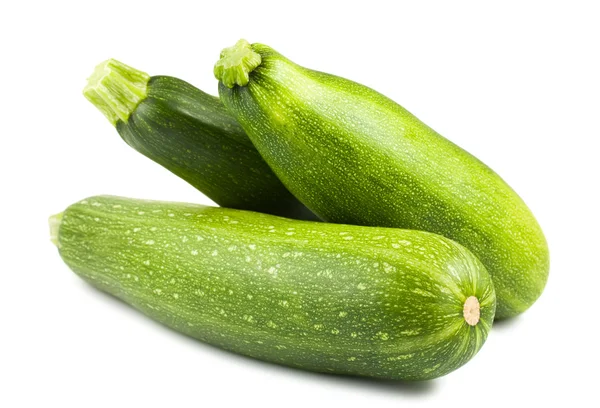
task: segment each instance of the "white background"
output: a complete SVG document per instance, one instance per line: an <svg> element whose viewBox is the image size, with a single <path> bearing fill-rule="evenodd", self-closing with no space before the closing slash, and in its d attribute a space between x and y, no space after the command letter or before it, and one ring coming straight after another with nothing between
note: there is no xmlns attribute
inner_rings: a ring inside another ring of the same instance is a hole
<svg viewBox="0 0 600 408"><path fill-rule="evenodd" d="M3 2L0 9L1 212L3 219L0 248L0 407L84 407L343 406L347 407L478 406L547 406L554 403L599 407L598 376L599 211L600 15L593 1L535 2L428 1L400 2L273 2L219 0L208 2L139 2L85 1ZM495 326L480 353L468 365L440 379L424 383L385 382L316 374L271 365L223 352L170 331L83 283L63 264L48 237L47 216L88 195L105 194L206 203L211 202L181 180L129 148L100 113L80 93L95 65L111 56L154 75L165 74L180 77L216 95L212 67L221 49L242 38L270 45L301 65L347 77L380 91L405 106L433 128L488 163L524 198L545 230L551 250L552 265L548 285L541 299L523 316Z"/></svg>

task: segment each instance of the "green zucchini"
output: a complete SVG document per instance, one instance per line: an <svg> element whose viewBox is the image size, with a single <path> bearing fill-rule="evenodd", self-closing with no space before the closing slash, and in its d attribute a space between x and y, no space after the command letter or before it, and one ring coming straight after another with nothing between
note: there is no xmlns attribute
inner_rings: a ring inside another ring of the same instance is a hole
<svg viewBox="0 0 600 408"><path fill-rule="evenodd" d="M221 100L243 127L260 153L287 188L310 209L325 221L339 223L417 229L437 233L457 241L471 250L483 263L492 277L498 300L497 319L515 316L530 307L541 294L546 283L549 269L548 247L540 226L521 198L489 167L427 126L398 104L371 89L346 79L300 67L266 45L241 42L223 51L215 69Z"/></svg>
<svg viewBox="0 0 600 408"><path fill-rule="evenodd" d="M151 76L112 59L98 65L84 90L85 97L97 107L116 128L123 140L136 150L185 180L219 205L227 207L257 211L303 219L317 219L282 184L260 156L245 133L216 97L207 94L182 80L167 76Z"/></svg>
<svg viewBox="0 0 600 408"><path fill-rule="evenodd" d="M423 380L441 376L466 363L482 346L493 321L495 309L495 294L491 280L484 267L466 248L444 237L420 231L340 225L288 219L260 213L188 204L145 201L100 195L69 206L62 214L51 218L51 233L63 259L72 270L94 286L123 300L152 318L174 329L213 345L259 359L314 371L397 379Z"/></svg>

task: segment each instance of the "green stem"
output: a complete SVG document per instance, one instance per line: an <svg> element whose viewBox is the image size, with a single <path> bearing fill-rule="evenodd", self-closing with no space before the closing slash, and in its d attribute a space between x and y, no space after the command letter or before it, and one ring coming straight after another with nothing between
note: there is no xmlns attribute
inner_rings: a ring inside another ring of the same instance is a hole
<svg viewBox="0 0 600 408"><path fill-rule="evenodd" d="M247 85L249 81L249 74L257 67L261 64L262 60L260 55L253 50L251 45L248 41L241 39L233 46L222 50L219 61L215 64L214 71L215 77L227 87L232 88L236 85L243 86Z"/></svg>
<svg viewBox="0 0 600 408"><path fill-rule="evenodd" d="M96 66L94 71L88 80L88 83L83 91L84 96L106 116L110 122L114 125L120 120L125 122L141 101L147 97L147 86L150 76L146 73L133 68L113 59L109 59Z"/></svg>
<svg viewBox="0 0 600 408"><path fill-rule="evenodd" d="M63 217L63 213L61 211L61 213L54 215L49 218L50 236L50 241L58 247L59 246L58 239L59 230L61 222Z"/></svg>

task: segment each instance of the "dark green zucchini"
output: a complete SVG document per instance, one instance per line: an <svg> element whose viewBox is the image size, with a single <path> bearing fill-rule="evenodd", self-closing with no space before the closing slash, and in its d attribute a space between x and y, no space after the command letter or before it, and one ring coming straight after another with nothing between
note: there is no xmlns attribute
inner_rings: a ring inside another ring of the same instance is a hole
<svg viewBox="0 0 600 408"><path fill-rule="evenodd" d="M427 126L398 104L371 89L346 79L300 67L265 45L241 42L223 51L215 69L221 99L245 130L260 153L287 188L309 208L326 222L419 229L441 234L466 246L483 262L493 278L498 300L497 318L505 318L519 314L531 306L544 290L549 270L549 256L546 240L535 218L520 197L489 167Z"/></svg>
<svg viewBox="0 0 600 408"><path fill-rule="evenodd" d="M184 81L173 77L163 76L152 76L111 59L98 65L84 90L84 96L101 111L116 128L121 137L133 148L185 180L219 205L227 207L257 211L302 219L316 219L281 183L255 149L245 133L216 97L207 94Z"/></svg>
<svg viewBox="0 0 600 408"><path fill-rule="evenodd" d="M64 213L51 218L51 233L63 259L71 269L94 286L123 300L152 318L174 329L213 345L259 359L314 371L397 379L423 380L441 376L461 366L477 353L486 338L494 317L495 297L492 282L483 265L464 247L442 236L419 231L345 225L293 220L260 213L179 203L156 202L113 197L92 197L68 207Z"/></svg>

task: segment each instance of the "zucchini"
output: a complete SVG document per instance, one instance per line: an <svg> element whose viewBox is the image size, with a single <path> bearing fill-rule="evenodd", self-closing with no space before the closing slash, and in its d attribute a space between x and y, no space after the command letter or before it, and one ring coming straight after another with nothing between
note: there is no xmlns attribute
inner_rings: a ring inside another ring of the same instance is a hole
<svg viewBox="0 0 600 408"><path fill-rule="evenodd" d="M477 353L486 338L494 318L495 296L491 280L483 265L465 247L438 235L418 231L341 225L288 219L260 213L188 204L158 202L102 196L89 198L70 206L61 214L51 218L51 233L63 259L72 270L94 286L123 300L152 318L174 329L213 345L259 359L314 371L397 379L423 380L441 376L461 366Z"/></svg>
<svg viewBox="0 0 600 408"><path fill-rule="evenodd" d="M262 156L289 190L323 220L337 223L419 229L446 236L469 248L483 263L492 277L498 300L497 319L515 316L530 307L541 294L546 283L549 269L549 252L543 232L525 203L497 174L479 160L437 133L395 102L371 89L346 79L300 67L267 46L242 40L233 47L223 51L215 69L221 100L243 127Z"/></svg>
<svg viewBox="0 0 600 408"><path fill-rule="evenodd" d="M303 219L317 219L282 184L260 156L245 133L216 97L207 94L182 80L167 76L150 76L143 72L112 59L98 65L84 90L85 97L101 111L116 128L123 140L136 150L161 165L186 181L221 206L257 211Z"/></svg>

